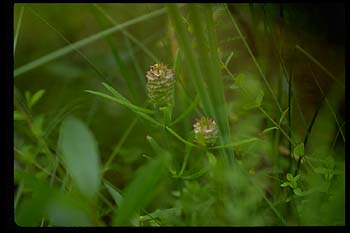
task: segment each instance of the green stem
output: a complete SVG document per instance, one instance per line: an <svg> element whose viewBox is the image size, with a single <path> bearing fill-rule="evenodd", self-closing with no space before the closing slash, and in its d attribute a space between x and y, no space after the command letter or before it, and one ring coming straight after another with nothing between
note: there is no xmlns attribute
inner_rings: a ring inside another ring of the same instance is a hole
<svg viewBox="0 0 350 233"><path fill-rule="evenodd" d="M280 126L280 125L273 120L268 113L263 110L264 109L259 106L258 109L273 123L282 133L288 140L288 141L292 143L292 145L295 145L295 141L294 143L291 138L288 135Z"/></svg>
<svg viewBox="0 0 350 233"><path fill-rule="evenodd" d="M177 177L181 177L186 167L188 160L192 147L189 147L188 152L187 150L183 161L182 167L178 175L177 176Z"/></svg>
<svg viewBox="0 0 350 233"><path fill-rule="evenodd" d="M283 111L275 95L262 70L256 59L251 50L243 35L236 22L234 18L229 9L228 5L226 4L225 6L228 13L238 33L242 40L250 55L260 74L265 83L275 102L280 112L282 113Z"/></svg>
<svg viewBox="0 0 350 233"><path fill-rule="evenodd" d="M138 118L135 118L126 130L122 137L119 141L117 145L115 147L112 153L109 157L109 158L105 164L103 169L103 173L107 170L108 170L109 167L114 158L120 150L125 141L134 127L137 122Z"/></svg>

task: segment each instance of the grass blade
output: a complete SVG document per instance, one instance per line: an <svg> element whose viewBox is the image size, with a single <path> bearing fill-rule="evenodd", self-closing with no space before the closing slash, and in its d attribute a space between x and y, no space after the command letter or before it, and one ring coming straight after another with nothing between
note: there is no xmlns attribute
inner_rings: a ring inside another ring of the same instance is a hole
<svg viewBox="0 0 350 233"><path fill-rule="evenodd" d="M139 172L129 186L128 186L123 194L123 200L116 214L113 219L113 224L118 226L123 225L128 225L131 219L135 213L146 207L148 203L152 200L154 191L158 186L160 182L166 173L166 161L163 156L165 155L159 155L160 159L152 160L144 167Z"/></svg>
<svg viewBox="0 0 350 233"><path fill-rule="evenodd" d="M268 89L272 96L280 112L282 113L283 111L277 99L277 98L272 89L260 67L248 44L245 39L238 26L235 19L234 18L229 9L229 6L226 5L226 9L235 27L241 38L249 53L253 60L253 61L257 68Z"/></svg>
<svg viewBox="0 0 350 233"><path fill-rule="evenodd" d="M21 9L20 14L17 25L16 30L16 31L14 39L14 57L15 55L15 54L17 43L18 38L20 29L21 27L22 21L24 10L24 6L22 6Z"/></svg>
<svg viewBox="0 0 350 233"><path fill-rule="evenodd" d="M163 8L152 12L135 18L97 33L84 39L78 41L62 48L48 54L14 70L14 77L16 77L53 60L63 56L73 51L83 47L89 44L105 37L120 30L132 25L163 14L167 11Z"/></svg>

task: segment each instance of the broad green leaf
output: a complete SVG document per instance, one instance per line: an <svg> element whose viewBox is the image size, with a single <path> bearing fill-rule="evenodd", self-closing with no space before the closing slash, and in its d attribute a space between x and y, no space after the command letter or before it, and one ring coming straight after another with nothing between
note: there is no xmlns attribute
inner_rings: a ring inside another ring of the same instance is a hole
<svg viewBox="0 0 350 233"><path fill-rule="evenodd" d="M113 221L113 225L127 225L128 223L137 212L146 207L149 202L151 201L160 182L166 173L167 169L167 165L164 158L160 158L155 160L151 160L146 166L141 169L133 180L128 186L123 194L123 200L117 211L117 215L115 215Z"/></svg>
<svg viewBox="0 0 350 233"><path fill-rule="evenodd" d="M301 143L299 144L295 147L293 153L294 151L294 155L302 157L304 154L304 145L305 144Z"/></svg>
<svg viewBox="0 0 350 233"><path fill-rule="evenodd" d="M83 122L76 118L72 117L68 117L63 122L60 129L59 142L59 148L62 155L65 166L80 190L86 197L93 198L98 192L100 184L100 161L97 143L92 133Z"/></svg>
<svg viewBox="0 0 350 233"><path fill-rule="evenodd" d="M18 111L14 111L14 118L15 122L16 120L20 121L21 120L25 120L26 119L25 115Z"/></svg>
<svg viewBox="0 0 350 233"><path fill-rule="evenodd" d="M17 171L17 178L23 182L25 188L31 190L32 194L31 197L24 200L17 209L15 214L16 218L16 223L21 226L38 226L43 217L47 218L51 224L58 226L88 226L93 225L90 218L88 209L84 207L85 203L73 197L63 193L56 189L49 186L49 184L29 173L21 171Z"/></svg>
<svg viewBox="0 0 350 233"><path fill-rule="evenodd" d="M16 180L19 182L23 182L24 187L33 191L32 197L25 198L18 206L15 212L15 220L16 224L23 227L26 226L38 226L42 217L44 216L45 212L45 207L52 193L48 186L44 184L40 181L33 175L24 171L16 170Z"/></svg>
<svg viewBox="0 0 350 233"><path fill-rule="evenodd" d="M46 91L42 89L38 91L31 97L29 104L29 108L32 108L41 98L44 94L45 92Z"/></svg>
<svg viewBox="0 0 350 233"><path fill-rule="evenodd" d="M297 182L300 178L302 176L298 175L294 177L294 181Z"/></svg>
<svg viewBox="0 0 350 233"><path fill-rule="evenodd" d="M51 223L56 226L62 226L66 227L71 226L92 226L94 225L90 217L87 213L88 212L78 205L82 203L77 202L74 198L62 195L62 193L56 193L50 200L47 205L46 210L47 215Z"/></svg>

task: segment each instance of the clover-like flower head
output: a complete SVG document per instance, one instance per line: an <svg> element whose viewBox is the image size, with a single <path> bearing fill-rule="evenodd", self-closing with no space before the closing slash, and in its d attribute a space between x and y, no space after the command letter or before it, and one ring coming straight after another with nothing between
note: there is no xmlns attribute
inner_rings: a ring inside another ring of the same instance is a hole
<svg viewBox="0 0 350 233"><path fill-rule="evenodd" d="M219 136L219 132L218 128L214 119L207 117L203 117L201 118L196 120L195 124L193 125L194 129L193 128L195 135L195 141L200 144L213 145L215 144Z"/></svg>
<svg viewBox="0 0 350 233"><path fill-rule="evenodd" d="M146 75L147 85L146 83L147 93L150 101L154 106L158 107L162 107L169 106L173 105L174 99L175 80L174 75L174 71L168 68L166 64L156 64L152 65Z"/></svg>

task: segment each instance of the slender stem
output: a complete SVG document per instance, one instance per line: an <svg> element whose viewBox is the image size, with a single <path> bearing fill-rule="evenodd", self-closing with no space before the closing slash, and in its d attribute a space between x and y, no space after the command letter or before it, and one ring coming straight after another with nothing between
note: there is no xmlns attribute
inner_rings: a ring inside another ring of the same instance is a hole
<svg viewBox="0 0 350 233"><path fill-rule="evenodd" d="M327 105L337 125L341 135L344 142L345 144L345 136L341 128L340 124L334 111L330 103L329 102L328 98L326 97L324 92L323 89L322 89L320 84L314 74L311 68L310 66L310 68L312 75L313 78L321 92L323 96L325 96L324 98Z"/></svg>
<svg viewBox="0 0 350 233"><path fill-rule="evenodd" d="M48 54L44 56L26 64L14 70L14 78L29 71L40 66L65 55L75 50L83 47L91 43L101 39L118 31L132 25L154 17L162 15L166 13L166 8L161 8L163 9L156 10L147 14L137 17L125 22L112 27L97 33L78 41Z"/></svg>
<svg viewBox="0 0 350 233"><path fill-rule="evenodd" d="M295 145L295 141L294 143L291 138L288 135L281 127L281 126L272 119L270 115L263 110L264 109L259 106L258 109L278 128L282 133L288 140L289 141L294 145Z"/></svg>
<svg viewBox="0 0 350 233"><path fill-rule="evenodd" d="M181 177L186 167L188 160L191 150L192 147L189 147L188 152L187 150L183 161L182 167L178 175L177 176L177 177Z"/></svg>
<svg viewBox="0 0 350 233"><path fill-rule="evenodd" d="M144 44L131 34L125 29L121 29L122 34L128 38L141 48L154 62L159 62L159 60ZM114 25L118 25L118 23L105 11L102 7L95 3L92 5L98 10Z"/></svg>
<svg viewBox="0 0 350 233"><path fill-rule="evenodd" d="M115 147L112 153L107 161L104 166L103 172L105 172L109 167L114 158L117 154L121 148L127 138L134 127L138 120L138 118L135 118L126 130L122 137L119 141L117 145Z"/></svg>
<svg viewBox="0 0 350 233"><path fill-rule="evenodd" d="M294 47L300 51L312 61L324 71L327 75L333 79L336 83L344 88L345 88L344 84L340 83L339 80L335 79L337 78L317 60L309 53L302 48L298 45L297 45Z"/></svg>
<svg viewBox="0 0 350 233"><path fill-rule="evenodd" d="M187 141L187 140L184 139L173 130L169 127L167 126L165 127L166 129L167 130L178 139L184 143L184 144L194 147L201 148L201 147L197 145Z"/></svg>
<svg viewBox="0 0 350 233"><path fill-rule="evenodd" d="M282 113L283 111L275 95L262 70L251 50L243 35L238 26L233 16L230 12L228 7L226 3L226 9L231 18L232 21L238 33L242 40L250 55L260 74L266 85L274 100L280 112Z"/></svg>

